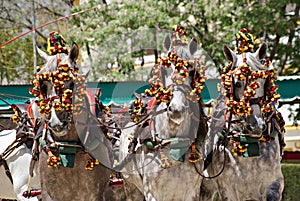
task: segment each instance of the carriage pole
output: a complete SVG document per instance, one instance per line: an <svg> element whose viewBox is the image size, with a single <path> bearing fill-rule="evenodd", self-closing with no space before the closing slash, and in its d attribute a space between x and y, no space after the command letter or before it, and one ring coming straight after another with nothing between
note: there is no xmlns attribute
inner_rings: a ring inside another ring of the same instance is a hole
<svg viewBox="0 0 300 201"><path fill-rule="evenodd" d="M17 36L6 42L2 44L0 44L0 49L4 47L8 44L28 34L32 32L48 25L64 19L67 19L73 16L86 12L88 12L99 9L101 7L95 7L91 8L77 12L70 14L48 22L44 24L27 31Z"/></svg>

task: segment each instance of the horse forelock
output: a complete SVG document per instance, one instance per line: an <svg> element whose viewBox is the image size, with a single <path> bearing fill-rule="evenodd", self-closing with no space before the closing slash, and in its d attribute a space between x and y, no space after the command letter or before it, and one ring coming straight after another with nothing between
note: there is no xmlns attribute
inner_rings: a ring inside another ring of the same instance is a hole
<svg viewBox="0 0 300 201"><path fill-rule="evenodd" d="M254 53L245 53L246 55L246 61L247 65L251 67L253 70L258 71L262 71L266 70L262 65L255 55ZM235 55L236 59L235 63L232 64L233 68L237 67L238 68L240 67L242 63L244 63L243 57L242 54L237 54Z"/></svg>
<svg viewBox="0 0 300 201"><path fill-rule="evenodd" d="M178 50L177 51L177 55L183 59L184 61L193 59L191 54L190 51L189 51L187 46L179 46Z"/></svg>
<svg viewBox="0 0 300 201"><path fill-rule="evenodd" d="M189 48L188 50L188 45L179 45L177 46L171 46L170 50L168 51L170 52L174 50L176 51L177 56L179 56L183 61L184 59L184 61L193 59L192 53L191 55Z"/></svg>

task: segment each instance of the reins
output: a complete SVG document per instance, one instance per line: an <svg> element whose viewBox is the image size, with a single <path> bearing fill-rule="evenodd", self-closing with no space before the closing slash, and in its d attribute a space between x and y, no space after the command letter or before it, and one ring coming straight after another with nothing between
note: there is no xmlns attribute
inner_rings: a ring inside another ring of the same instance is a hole
<svg viewBox="0 0 300 201"><path fill-rule="evenodd" d="M212 176L206 176L202 173L200 172L196 166L196 164L194 164L195 169L197 173L201 176L206 179L213 179L221 175L223 172L225 168L226 162L226 141L227 141L226 139L230 131L231 121L232 117L232 113L230 111L229 115L228 124L228 128L227 126L226 132L224 136L223 142L222 145L223 143L223 148L224 158L222 167L218 173L216 175Z"/></svg>
<svg viewBox="0 0 300 201"><path fill-rule="evenodd" d="M143 116L143 118L139 119L139 121L129 126L119 127L111 126L104 122L99 118L97 118L99 123L100 124L88 124L77 121L75 122L83 125L84 125L88 127L100 127L101 125L107 127L105 128L114 129L125 129L132 128L132 127L140 125L146 121L151 119L152 117L165 112L167 111L167 108L157 111L151 111L147 114L143 115L136 115L140 117Z"/></svg>

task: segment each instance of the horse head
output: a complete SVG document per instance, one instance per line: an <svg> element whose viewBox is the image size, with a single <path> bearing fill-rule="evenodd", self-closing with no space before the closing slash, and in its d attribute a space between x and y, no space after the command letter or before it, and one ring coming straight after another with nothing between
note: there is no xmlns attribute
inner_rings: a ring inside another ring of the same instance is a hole
<svg viewBox="0 0 300 201"><path fill-rule="evenodd" d="M44 115L45 118L48 123L48 126L55 136L61 137L67 135L71 127L73 110L74 104L72 101L75 95L74 90L79 87L78 85L79 81L81 85L84 80L85 80L85 76L79 74L77 71L76 61L79 53L79 49L76 43L73 43L69 54L63 53L58 53L55 55L50 56L38 48L38 53L42 58L45 63L43 67L36 75L36 79L34 83L35 87L39 89L39 94L36 95L40 100L36 103L39 107L39 112Z"/></svg>
<svg viewBox="0 0 300 201"><path fill-rule="evenodd" d="M262 106L265 101L266 97L266 80L268 80L268 76L269 72L266 68L261 62L266 53L267 49L267 46L264 42L256 52L245 52L238 54L233 51L225 44L223 51L226 57L231 63L228 69L224 69L230 73L223 76L223 81L225 81L225 86L230 92L232 97L226 97L232 100L227 101L227 106L235 109L234 113L238 115L241 118L245 117L245 123L244 128L248 133L259 134L263 133L267 127L264 118L262 110ZM227 87L226 84L226 79L227 81Z"/></svg>
<svg viewBox="0 0 300 201"><path fill-rule="evenodd" d="M172 60L170 68L162 68L163 85L166 87L173 85L173 90L172 92L173 96L171 100L168 104L167 114L170 120L179 125L184 119L189 111L188 109L189 105L189 100L186 98L189 91L191 91L191 83L192 77L181 74L180 75L180 71L184 71L188 74L191 69L194 70L192 65L182 66L178 67L178 61ZM185 40L180 42L174 39L174 31L173 35L166 35L164 42L164 48L168 51L168 55L172 57L172 54L183 62L187 62L193 60L193 56L197 49L197 42L194 37L188 44Z"/></svg>
<svg viewBox="0 0 300 201"><path fill-rule="evenodd" d="M161 87L155 94L157 102L163 102L158 108L165 108L167 112L164 118L171 126L181 131L181 133L163 131L163 138L186 136L189 133L195 133L200 125L192 122L192 116L199 120L201 115L200 94L202 90L205 79L202 70L202 66L198 65L199 63L193 56L197 49L197 41L193 38L189 43L184 39L177 40L176 34L181 33L181 27L179 26L178 30L171 35L166 35L164 42L164 47L168 52L167 57L159 58L158 64L154 68L153 72L154 78L151 80L155 80L154 85L158 83ZM158 82L155 78L159 77Z"/></svg>

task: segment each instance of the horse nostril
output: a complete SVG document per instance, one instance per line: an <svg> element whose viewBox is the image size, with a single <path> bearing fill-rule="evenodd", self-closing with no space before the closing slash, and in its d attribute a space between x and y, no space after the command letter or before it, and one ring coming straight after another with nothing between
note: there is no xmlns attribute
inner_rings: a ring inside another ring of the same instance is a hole
<svg viewBox="0 0 300 201"><path fill-rule="evenodd" d="M173 107L169 106L168 109L169 112L173 112Z"/></svg>
<svg viewBox="0 0 300 201"><path fill-rule="evenodd" d="M53 127L53 131L54 130L58 132L62 130L62 126L58 125L57 125Z"/></svg>
<svg viewBox="0 0 300 201"><path fill-rule="evenodd" d="M248 131L252 131L252 127L249 125L247 125L246 128Z"/></svg>

